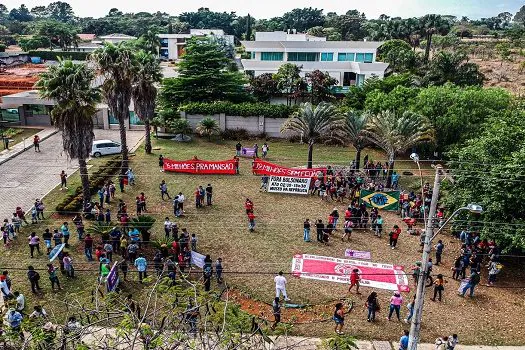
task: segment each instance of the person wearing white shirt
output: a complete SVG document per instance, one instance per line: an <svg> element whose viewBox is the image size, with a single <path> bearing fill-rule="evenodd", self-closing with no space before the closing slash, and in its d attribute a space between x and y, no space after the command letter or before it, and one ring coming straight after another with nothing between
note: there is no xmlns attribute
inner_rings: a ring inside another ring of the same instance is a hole
<svg viewBox="0 0 525 350"><path fill-rule="evenodd" d="M25 296L22 294L18 292L15 292L14 295L16 299L16 310L19 311L23 311L25 307Z"/></svg>
<svg viewBox="0 0 525 350"><path fill-rule="evenodd" d="M0 279L0 289L2 297L3 297L4 303L10 298L11 294L11 292L9 288L6 280L5 277L4 278ZM1 276L3 277L3 275Z"/></svg>
<svg viewBox="0 0 525 350"><path fill-rule="evenodd" d="M286 290L287 279L283 276L283 272L281 270L278 275L274 279L276 291L276 297L279 298L281 294L284 296L286 302L290 300L287 295Z"/></svg>
<svg viewBox="0 0 525 350"><path fill-rule="evenodd" d="M166 217L164 223L165 237L168 238L169 238L172 228L172 223L169 219L169 217Z"/></svg>

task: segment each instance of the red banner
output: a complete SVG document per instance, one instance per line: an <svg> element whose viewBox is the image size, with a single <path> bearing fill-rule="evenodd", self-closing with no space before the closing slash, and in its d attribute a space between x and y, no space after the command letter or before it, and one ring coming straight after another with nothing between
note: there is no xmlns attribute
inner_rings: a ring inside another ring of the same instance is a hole
<svg viewBox="0 0 525 350"><path fill-rule="evenodd" d="M164 158L163 170L170 172L174 172L196 174L236 174L237 170L238 160L234 159L221 161L207 161L196 159L181 161L176 161Z"/></svg>
<svg viewBox="0 0 525 350"><path fill-rule="evenodd" d="M344 259L304 254L298 254L293 257L292 264L292 274L297 277L325 281L348 284L350 281L350 274L354 269L358 269L361 278L360 285L366 287L377 288L405 292L409 292L408 278L404 271L402 266L388 264L376 263L365 261Z"/></svg>
<svg viewBox="0 0 525 350"><path fill-rule="evenodd" d="M296 168L288 168L282 167L278 165L264 161L260 159L254 159L252 166L252 170L255 175L285 176L291 177L310 178L317 176L321 172L326 175L327 168L314 168L310 169Z"/></svg>

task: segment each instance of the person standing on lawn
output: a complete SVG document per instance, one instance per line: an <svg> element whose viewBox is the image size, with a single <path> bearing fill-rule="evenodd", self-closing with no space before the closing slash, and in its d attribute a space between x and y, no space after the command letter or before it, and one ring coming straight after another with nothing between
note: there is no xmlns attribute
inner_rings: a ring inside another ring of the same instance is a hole
<svg viewBox="0 0 525 350"><path fill-rule="evenodd" d="M236 155L237 157L241 156L242 144L239 142L238 142L235 147L236 149Z"/></svg>
<svg viewBox="0 0 525 350"><path fill-rule="evenodd" d="M476 286L480 283L480 276L477 270L472 270L471 275L467 283L460 294L463 298L468 290L470 289L470 294L468 295L472 298L474 295L474 290Z"/></svg>
<svg viewBox="0 0 525 350"><path fill-rule="evenodd" d="M41 289L39 285L40 276L38 272L36 271L32 265L28 266L27 276L29 281L30 281L31 287L32 292L36 294L37 292L38 294Z"/></svg>
<svg viewBox="0 0 525 350"><path fill-rule="evenodd" d="M356 286L356 294L362 294L359 292L360 280L359 269L355 268L356 269L353 269L350 275L350 286L348 290L349 293L353 287Z"/></svg>
<svg viewBox="0 0 525 350"><path fill-rule="evenodd" d="M408 304L407 303L408 314L404 322L408 324L409 323L410 323L414 313L414 307L415 303L416 295L414 295L412 300L413 301Z"/></svg>
<svg viewBox="0 0 525 350"><path fill-rule="evenodd" d="M172 223L169 218L170 217L166 217L164 223L165 238L168 239L169 239L171 233L172 227Z"/></svg>
<svg viewBox="0 0 525 350"><path fill-rule="evenodd" d="M283 276L283 272L281 270L276 277L274 279L276 291L276 297L279 298L281 294L284 296L285 301L289 301L290 300L287 295L286 290L287 279Z"/></svg>
<svg viewBox="0 0 525 350"><path fill-rule="evenodd" d="M435 253L436 255L436 261L435 265L438 266L441 262L442 254L444 249L444 245L442 240L439 240L435 247L436 251Z"/></svg>
<svg viewBox="0 0 525 350"><path fill-rule="evenodd" d="M310 242L310 226L311 228L310 220L307 218L304 222L303 224L304 230L303 238L305 242Z"/></svg>
<svg viewBox="0 0 525 350"><path fill-rule="evenodd" d="M49 254L52 249L51 247L52 235L49 229L47 228L46 228L43 234L43 238L45 245L47 249L47 254Z"/></svg>
<svg viewBox="0 0 525 350"><path fill-rule="evenodd" d="M250 232L254 232L255 228L255 216L253 212L254 211L252 211L247 214L248 220L248 227Z"/></svg>
<svg viewBox="0 0 525 350"><path fill-rule="evenodd" d="M338 302L335 306L335 310L334 312L333 319L335 322L335 333L341 335L343 334L342 329L344 325L344 315L343 304Z"/></svg>
<svg viewBox="0 0 525 350"><path fill-rule="evenodd" d="M442 274L438 274L436 279L434 282L434 293L433 298L431 298L432 301L436 301L436 296L438 296L438 299L441 303L442 299L442 293L444 290L444 286L447 281L445 281L443 276Z"/></svg>
<svg viewBox="0 0 525 350"><path fill-rule="evenodd" d="M158 159L160 171L162 172L165 170L163 169L164 163L164 158L162 154L160 155L159 156L159 161Z"/></svg>
<svg viewBox="0 0 525 350"><path fill-rule="evenodd" d="M159 186L159 188L161 192L161 197L163 201L164 199L165 194L168 198L168 199L172 199L171 198L168 192L168 188L166 183L165 180L162 180Z"/></svg>
<svg viewBox="0 0 525 350"><path fill-rule="evenodd" d="M222 262L222 258L219 257L216 262L215 267L215 272L218 285L219 283L220 285L223 281L222 277L223 269Z"/></svg>
<svg viewBox="0 0 525 350"><path fill-rule="evenodd" d="M323 242L323 238L325 226L321 219L318 219L316 225L317 241L321 243Z"/></svg>
<svg viewBox="0 0 525 350"><path fill-rule="evenodd" d="M348 243L350 240L350 239L352 232L352 222L350 218L346 219L345 218L344 227L344 232L342 237L341 239L343 242L346 236Z"/></svg>
<svg viewBox="0 0 525 350"><path fill-rule="evenodd" d="M58 277L56 273L56 268L52 265L54 264L47 264L48 270L49 279L51 283L52 290L55 291L55 285L56 285L58 290L62 290Z"/></svg>
<svg viewBox="0 0 525 350"><path fill-rule="evenodd" d="M262 158L265 159L267 155L269 148L269 147L266 142L265 142L262 147Z"/></svg>
<svg viewBox="0 0 525 350"><path fill-rule="evenodd" d="M274 316L274 322L272 326L271 327L272 330L276 330L275 329L277 325L280 321L281 311L280 301L279 297L275 297L272 304L272 312Z"/></svg>
<svg viewBox="0 0 525 350"><path fill-rule="evenodd" d="M143 255L141 253L138 258L134 260L134 265L137 269L139 276L139 282L142 283L143 283L143 278L146 278L147 276L147 271L146 273L147 266L147 262Z"/></svg>
<svg viewBox="0 0 525 350"><path fill-rule="evenodd" d="M391 249L395 249L400 233L401 235L401 230L398 225L394 225L393 229L389 234L389 244L391 248Z"/></svg>
<svg viewBox="0 0 525 350"><path fill-rule="evenodd" d="M90 234L88 233L84 239L84 251L85 255L88 260L89 261L93 261L92 250L94 241Z"/></svg>
<svg viewBox="0 0 525 350"><path fill-rule="evenodd" d="M207 206L211 206L212 204L212 195L213 189L211 184L208 184L206 188L205 189L206 198Z"/></svg>
<svg viewBox="0 0 525 350"><path fill-rule="evenodd" d="M62 259L65 271L67 272L67 277L72 278L74 278L74 273L73 260L69 255L69 253L63 253L63 259Z"/></svg>
<svg viewBox="0 0 525 350"><path fill-rule="evenodd" d="M392 297L391 296L390 303L389 314L387 318L390 322L393 313L395 310L395 312L399 322L400 320L400 309L403 302L403 299L398 291L396 291Z"/></svg>
<svg viewBox="0 0 525 350"><path fill-rule="evenodd" d="M377 299L377 294L376 292L372 292L368 297L366 302L366 306L368 310L368 314L367 321L370 322L374 322L375 320L375 316L376 312L380 310L380 305Z"/></svg>
<svg viewBox="0 0 525 350"><path fill-rule="evenodd" d="M62 226L61 227L61 231L64 238L65 247L67 248L69 247L69 243L70 234L69 227L67 222L64 222Z"/></svg>
<svg viewBox="0 0 525 350"><path fill-rule="evenodd" d="M29 245L30 251L30 255L32 259L34 256L34 251L36 247L36 249L39 255L41 254L40 247L39 248L40 239L36 234L35 232L32 232L28 238Z"/></svg>

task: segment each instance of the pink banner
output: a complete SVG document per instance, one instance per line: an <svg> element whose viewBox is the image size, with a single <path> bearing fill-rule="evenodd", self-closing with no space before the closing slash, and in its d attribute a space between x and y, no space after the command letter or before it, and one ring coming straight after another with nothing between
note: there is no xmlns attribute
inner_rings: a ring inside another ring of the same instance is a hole
<svg viewBox="0 0 525 350"><path fill-rule="evenodd" d="M294 255L292 262L292 273L295 277L348 284L352 270L358 268L361 279L360 286L390 290L396 290L402 292L409 292L408 278L402 266L387 264L375 263L363 261L320 256L304 254Z"/></svg>
<svg viewBox="0 0 525 350"><path fill-rule="evenodd" d="M197 174L236 174L237 170L238 160L234 159L221 161L209 161L194 159L183 161L175 161L170 159L164 158L163 169L168 172L173 172Z"/></svg>
<svg viewBox="0 0 525 350"><path fill-rule="evenodd" d="M293 177L308 178L312 178L316 176L322 172L325 176L328 168L314 168L310 169L302 168L287 168L259 159L255 159L252 163L252 170L253 174L258 175L282 176Z"/></svg>
<svg viewBox="0 0 525 350"><path fill-rule="evenodd" d="M371 253L366 251L361 251L349 249L346 249L345 252L345 257L360 259L364 259L369 260L371 259Z"/></svg>

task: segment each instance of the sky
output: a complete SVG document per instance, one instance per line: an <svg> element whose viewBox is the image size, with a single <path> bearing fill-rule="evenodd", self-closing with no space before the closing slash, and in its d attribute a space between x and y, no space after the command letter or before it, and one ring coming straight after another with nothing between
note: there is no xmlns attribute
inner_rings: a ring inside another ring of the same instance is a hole
<svg viewBox="0 0 525 350"><path fill-rule="evenodd" d="M524 0L366 0L362 1L346 0L250 0L128 0L64 0L71 4L77 16L86 17L101 17L106 15L111 8L115 7L124 12L152 12L161 11L176 15L185 12L195 11L200 7L207 7L214 11L235 12L240 15L245 15L249 13L256 18L269 18L279 16L294 8L310 7L324 9L324 13L331 12L343 13L350 9L357 9L366 14L368 18L376 18L383 13L393 17L408 17L421 16L428 13L435 13L460 16L467 16L472 19L495 16L499 13L507 11L515 14L524 4ZM5 5L10 9L24 4L29 8L46 5L53 1L31 0L0 0Z"/></svg>

